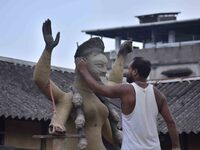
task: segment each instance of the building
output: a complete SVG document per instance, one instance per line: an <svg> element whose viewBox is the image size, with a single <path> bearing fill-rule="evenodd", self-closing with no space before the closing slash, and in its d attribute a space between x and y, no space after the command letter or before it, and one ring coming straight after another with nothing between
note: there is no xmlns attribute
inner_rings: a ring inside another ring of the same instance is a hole
<svg viewBox="0 0 200 150"><path fill-rule="evenodd" d="M140 49L135 48L132 53L128 56L125 68L133 57L138 56L142 56L148 59L152 62L152 71L150 75L150 79L164 79L168 77L200 76L200 32L199 28L200 24L200 18L196 19L184 20L177 20L177 15L181 12L166 12L164 13L160 13L136 16L139 20L141 24L131 26L127 26L101 29L89 30L82 31L92 36L97 36L115 39L115 49L110 51L110 59L111 57L110 68L113 61L111 60L116 58L116 55L122 40L128 40L130 39L136 42L140 42L142 44L142 48Z"/></svg>

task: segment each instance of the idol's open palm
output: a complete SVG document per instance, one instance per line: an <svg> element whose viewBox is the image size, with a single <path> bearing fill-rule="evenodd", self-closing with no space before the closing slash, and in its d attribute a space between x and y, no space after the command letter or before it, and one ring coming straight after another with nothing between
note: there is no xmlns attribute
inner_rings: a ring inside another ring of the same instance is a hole
<svg viewBox="0 0 200 150"><path fill-rule="evenodd" d="M60 36L60 32L57 33L55 40L54 39L52 35L51 22L51 20L47 19L43 24L42 28L44 40L46 44L46 47L44 47L48 50L52 51L55 46L57 46L57 45L59 42Z"/></svg>

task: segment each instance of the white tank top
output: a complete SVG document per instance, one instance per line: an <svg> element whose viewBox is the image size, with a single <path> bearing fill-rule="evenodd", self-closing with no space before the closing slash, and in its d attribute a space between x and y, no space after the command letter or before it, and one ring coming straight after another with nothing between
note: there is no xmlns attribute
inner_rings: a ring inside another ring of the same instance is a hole
<svg viewBox="0 0 200 150"><path fill-rule="evenodd" d="M160 145L157 128L157 120L158 110L156 101L153 88L153 85L149 84L145 89L140 87L137 84L133 83L132 84L135 90L136 100L135 107L133 111L128 115L126 115L122 113L122 118L123 138L121 150L161 150Z"/></svg>

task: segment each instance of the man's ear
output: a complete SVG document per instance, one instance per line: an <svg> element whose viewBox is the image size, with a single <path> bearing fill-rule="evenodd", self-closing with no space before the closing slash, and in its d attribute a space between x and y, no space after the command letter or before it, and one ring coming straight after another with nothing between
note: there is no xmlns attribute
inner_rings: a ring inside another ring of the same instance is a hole
<svg viewBox="0 0 200 150"><path fill-rule="evenodd" d="M137 69L133 69L132 71L132 75L135 76L139 73L138 72Z"/></svg>

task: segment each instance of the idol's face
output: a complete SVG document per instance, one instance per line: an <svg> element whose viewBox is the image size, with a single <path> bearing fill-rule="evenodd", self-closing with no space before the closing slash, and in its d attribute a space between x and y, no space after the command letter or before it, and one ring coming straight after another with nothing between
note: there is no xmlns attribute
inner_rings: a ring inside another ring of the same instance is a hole
<svg viewBox="0 0 200 150"><path fill-rule="evenodd" d="M131 64L134 62L131 62L128 67L128 72L127 73L126 80L129 84L130 83L134 82L134 78L132 73L133 71L132 66L131 68Z"/></svg>
<svg viewBox="0 0 200 150"><path fill-rule="evenodd" d="M100 78L100 76L105 76L107 72L107 65L108 61L105 55L101 53L96 53L98 54L91 54L87 59L89 73L90 72L94 78L99 80Z"/></svg>

